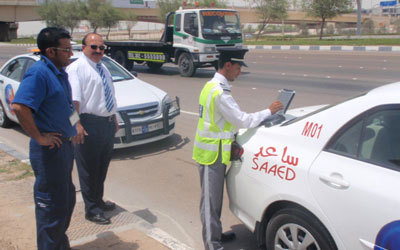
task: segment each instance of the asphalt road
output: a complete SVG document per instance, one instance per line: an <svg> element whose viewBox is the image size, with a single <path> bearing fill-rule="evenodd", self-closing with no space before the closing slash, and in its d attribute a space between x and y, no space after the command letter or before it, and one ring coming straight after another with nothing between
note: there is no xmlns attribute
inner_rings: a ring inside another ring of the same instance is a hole
<svg viewBox="0 0 400 250"><path fill-rule="evenodd" d="M180 78L178 69L170 63L157 71L149 71L146 66L136 65L134 70L138 72L138 77L166 91L172 96L180 96L182 113L177 119L175 135L162 141L126 149L115 150L106 182L105 196L127 210L137 214L182 242L196 249L202 249L201 230L198 207L200 195L198 171L195 163L191 158L193 141L197 120L198 95L204 83L214 75L214 69L199 69L193 78ZM297 93L292 103L292 107L338 102L359 94L368 90L400 79L400 53L366 52L273 51L252 50L245 56L250 68L243 68L243 73L232 85L232 94L244 111L253 112L266 107L278 96L277 90L284 88L294 89ZM224 229L236 231L237 239L234 243L226 245L226 249L257 249L254 237L232 214L228 209L229 200L225 197L222 218ZM28 154L28 139L18 126L11 129L0 129L0 141ZM23 48L0 46L0 66L4 63L5 58L11 55L25 52Z"/></svg>

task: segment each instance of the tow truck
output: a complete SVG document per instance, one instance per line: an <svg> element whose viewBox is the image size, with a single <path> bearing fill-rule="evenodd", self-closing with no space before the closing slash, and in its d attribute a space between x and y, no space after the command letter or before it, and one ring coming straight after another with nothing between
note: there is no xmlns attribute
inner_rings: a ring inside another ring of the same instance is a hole
<svg viewBox="0 0 400 250"><path fill-rule="evenodd" d="M198 68L212 67L219 68L217 63L219 55L218 48L242 48L243 43L240 20L237 11L230 9L219 9L215 8L199 9L180 9L173 12L169 12L166 16L164 33L159 41L106 41L107 49L106 53L115 60L129 70L133 69L134 63L141 64L146 64L151 69L160 69L164 63L173 63L178 65L181 76L188 77L193 76Z"/></svg>

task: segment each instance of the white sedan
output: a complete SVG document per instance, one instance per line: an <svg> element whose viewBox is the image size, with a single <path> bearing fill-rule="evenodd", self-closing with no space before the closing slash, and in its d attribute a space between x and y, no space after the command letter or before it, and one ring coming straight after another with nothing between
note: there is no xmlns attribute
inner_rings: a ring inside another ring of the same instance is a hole
<svg viewBox="0 0 400 250"><path fill-rule="evenodd" d="M265 246L268 250L281 249L319 249L323 250L338 249L400 249L400 82L380 87L336 105L289 110L284 116L276 115L257 128L239 131L238 142L245 149L240 161L233 162L226 179L231 211L256 235L259 246Z"/></svg>
<svg viewBox="0 0 400 250"><path fill-rule="evenodd" d="M139 79L126 70L116 62L105 55L102 61L111 73L116 91L116 96L118 108L117 117L120 128L115 137L114 142L114 148L122 148L151 142L163 139L174 134L175 124L175 119L180 113L179 99L172 100L164 91ZM18 88L20 82L27 69L40 59L40 56L36 53L15 56L3 65L0 71L0 126L4 128L9 127L18 122L17 118L11 107L11 103ZM77 59L83 52L75 51L71 60Z"/></svg>

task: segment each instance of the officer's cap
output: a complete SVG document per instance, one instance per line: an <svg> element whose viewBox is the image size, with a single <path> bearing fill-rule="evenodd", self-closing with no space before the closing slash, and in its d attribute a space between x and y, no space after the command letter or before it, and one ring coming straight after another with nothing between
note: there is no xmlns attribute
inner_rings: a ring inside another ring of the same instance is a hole
<svg viewBox="0 0 400 250"><path fill-rule="evenodd" d="M219 58L220 61L224 63L229 61L233 63L238 63L243 66L247 67L247 65L244 61L244 56L248 49L228 48L221 48L217 50L220 53Z"/></svg>

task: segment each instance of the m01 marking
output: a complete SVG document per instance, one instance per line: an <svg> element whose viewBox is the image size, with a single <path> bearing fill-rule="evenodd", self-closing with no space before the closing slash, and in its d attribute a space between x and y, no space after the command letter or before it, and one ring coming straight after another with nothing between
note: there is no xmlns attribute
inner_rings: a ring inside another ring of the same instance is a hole
<svg viewBox="0 0 400 250"><path fill-rule="evenodd" d="M165 62L165 55L161 52L153 52L135 51L128 51L128 59L139 61L143 61L160 62Z"/></svg>

